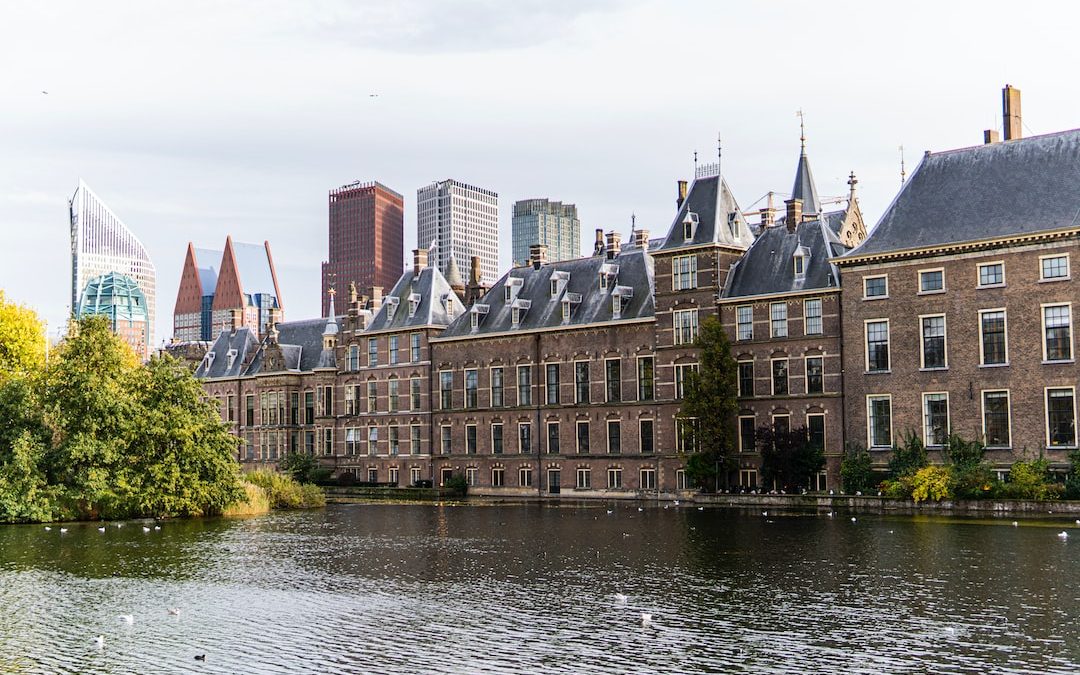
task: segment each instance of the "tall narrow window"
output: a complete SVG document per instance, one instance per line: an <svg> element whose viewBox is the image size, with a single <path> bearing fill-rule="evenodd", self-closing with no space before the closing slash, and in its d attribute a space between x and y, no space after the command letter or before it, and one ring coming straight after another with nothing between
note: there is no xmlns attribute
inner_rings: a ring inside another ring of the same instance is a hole
<svg viewBox="0 0 1080 675"><path fill-rule="evenodd" d="M577 468L576 475L576 488L581 489L587 489L591 488L591 472L589 468Z"/></svg>
<svg viewBox="0 0 1080 675"><path fill-rule="evenodd" d="M547 431L547 452L550 454L560 454L560 427L559 422L548 422L546 427Z"/></svg>
<svg viewBox="0 0 1080 675"><path fill-rule="evenodd" d="M891 398L886 395L873 395L867 397L868 417L868 430L869 444L873 447L888 447L892 446Z"/></svg>
<svg viewBox="0 0 1080 675"><path fill-rule="evenodd" d="M983 311L979 312L980 320L982 365L999 365L1007 363L1006 318L1006 313L1004 309Z"/></svg>
<svg viewBox="0 0 1080 675"><path fill-rule="evenodd" d="M654 426L652 420L639 420L639 427L640 451L643 454L652 454L654 451Z"/></svg>
<svg viewBox="0 0 1080 675"><path fill-rule="evenodd" d="M532 374L531 366L527 365L517 366L517 379L518 401L518 406L525 406L532 405L531 373Z"/></svg>
<svg viewBox="0 0 1080 675"><path fill-rule="evenodd" d="M419 411L421 408L421 378L410 378L410 409L413 411Z"/></svg>
<svg viewBox="0 0 1080 675"><path fill-rule="evenodd" d="M421 333L412 333L410 336L410 358L413 363L421 361Z"/></svg>
<svg viewBox="0 0 1080 675"><path fill-rule="evenodd" d="M374 380L369 380L367 384L367 413L377 413L377 382Z"/></svg>
<svg viewBox="0 0 1080 675"><path fill-rule="evenodd" d="M607 422L608 442L608 454L621 454L621 423L617 420L611 420Z"/></svg>
<svg viewBox="0 0 1080 675"><path fill-rule="evenodd" d="M921 318L922 344L922 368L947 368L946 341L946 324L944 315L925 317Z"/></svg>
<svg viewBox="0 0 1080 675"><path fill-rule="evenodd" d="M605 359L605 368L606 400L609 402L617 402L621 401L621 359Z"/></svg>
<svg viewBox="0 0 1080 675"><path fill-rule="evenodd" d="M465 424L466 448L466 454L477 454L477 426L474 424Z"/></svg>
<svg viewBox="0 0 1080 675"><path fill-rule="evenodd" d="M770 318L771 336L775 338L778 337L785 337L788 335L787 314L787 304L784 302L775 302L770 304Z"/></svg>
<svg viewBox="0 0 1080 675"><path fill-rule="evenodd" d="M412 425L410 428L410 454L417 455L421 454L421 427L418 425Z"/></svg>
<svg viewBox="0 0 1080 675"><path fill-rule="evenodd" d="M756 443L755 436L755 418L752 416L741 416L739 419L739 447L741 452L754 452Z"/></svg>
<svg viewBox="0 0 1080 675"><path fill-rule="evenodd" d="M673 290L683 290L692 289L697 287L697 260L696 255L687 255L683 256L677 256L672 259L673 273Z"/></svg>
<svg viewBox="0 0 1080 675"><path fill-rule="evenodd" d="M310 391L305 391L305 424L308 425L314 424L315 411L314 400L314 392ZM249 422L250 425L253 422Z"/></svg>
<svg viewBox="0 0 1080 675"><path fill-rule="evenodd" d="M688 344L692 344L696 337L698 330L698 310L693 309L691 310L677 310L673 312L674 328L674 345Z"/></svg>
<svg viewBox="0 0 1080 675"><path fill-rule="evenodd" d="M368 366L373 367L378 365L378 359L377 338L368 338Z"/></svg>
<svg viewBox="0 0 1080 675"><path fill-rule="evenodd" d="M451 454L452 448L452 428L448 425L440 426L440 443L441 453L445 455Z"/></svg>
<svg viewBox="0 0 1080 675"><path fill-rule="evenodd" d="M654 356L638 357L638 401L650 401L654 399Z"/></svg>
<svg viewBox="0 0 1080 675"><path fill-rule="evenodd" d="M822 299L809 299L804 301L803 307L804 311L804 331L806 335L821 334L823 331L822 318Z"/></svg>
<svg viewBox="0 0 1080 675"><path fill-rule="evenodd" d="M823 393L824 389L823 382L823 357L819 356L807 357L805 361L806 375L806 393L811 394L818 394Z"/></svg>
<svg viewBox="0 0 1080 675"><path fill-rule="evenodd" d="M397 412L399 409L399 380L393 377L388 380L388 412Z"/></svg>
<svg viewBox="0 0 1080 675"><path fill-rule="evenodd" d="M924 441L927 446L942 446L948 441L949 427L948 393L929 393L923 395L924 433Z"/></svg>
<svg viewBox="0 0 1080 675"><path fill-rule="evenodd" d="M753 339L753 307L749 305L745 305L736 307L737 323L737 339L741 341Z"/></svg>
<svg viewBox="0 0 1080 675"><path fill-rule="evenodd" d="M560 377L559 364L555 363L550 363L545 365L545 382L546 402L549 406L560 403Z"/></svg>
<svg viewBox="0 0 1080 675"><path fill-rule="evenodd" d="M391 335L389 338L389 364L395 365L399 363L399 355L398 350L399 340L399 336L395 335Z"/></svg>
<svg viewBox="0 0 1080 675"><path fill-rule="evenodd" d="M575 399L577 403L590 403L590 374L589 372L590 362L586 361L579 361L574 363L575 383Z"/></svg>
<svg viewBox="0 0 1080 675"><path fill-rule="evenodd" d="M872 372L880 372L889 370L890 365L889 352L889 324L887 320L870 321L865 324L867 352L867 371Z"/></svg>
<svg viewBox="0 0 1080 675"><path fill-rule="evenodd" d="M775 359L771 361L772 371L772 395L787 395L789 390L788 387L788 359Z"/></svg>
<svg viewBox="0 0 1080 675"><path fill-rule="evenodd" d="M359 347L356 345L350 345L348 353L348 371L357 371L359 368Z"/></svg>
<svg viewBox="0 0 1080 675"><path fill-rule="evenodd" d="M475 369L467 369L465 372L465 408L476 408L478 404L478 371Z"/></svg>
<svg viewBox="0 0 1080 675"><path fill-rule="evenodd" d="M984 442L987 447L1011 447L1009 391L984 391L983 396L983 420Z"/></svg>
<svg viewBox="0 0 1080 675"><path fill-rule="evenodd" d="M531 430L532 428L530 423L519 423L518 429L519 431L519 452L523 454L531 453L532 447L532 435Z"/></svg>
<svg viewBox="0 0 1080 675"><path fill-rule="evenodd" d="M590 450L590 425L588 421L578 421L576 424L576 430L577 452L580 454L588 454Z"/></svg>
<svg viewBox="0 0 1080 675"><path fill-rule="evenodd" d="M396 456L400 454L400 449L399 428L395 426L388 427L389 450L390 456Z"/></svg>
<svg viewBox="0 0 1080 675"><path fill-rule="evenodd" d="M1043 306L1044 345L1045 361L1063 361L1072 359L1071 318L1071 306L1067 304Z"/></svg>
<svg viewBox="0 0 1080 675"><path fill-rule="evenodd" d="M683 399L685 391L689 378L689 374L698 371L698 364L677 364L674 366L675 374L675 399Z"/></svg>
<svg viewBox="0 0 1080 675"><path fill-rule="evenodd" d="M368 439L367 448L369 457L377 454L378 438L378 428L374 426L368 426Z"/></svg>
<svg viewBox="0 0 1080 675"><path fill-rule="evenodd" d="M807 429L808 443L810 447L824 450L826 441L825 434L825 414L807 414Z"/></svg>
<svg viewBox="0 0 1080 675"><path fill-rule="evenodd" d="M492 445L492 450L493 454L503 454L504 450L504 444L503 425L500 423L493 423L491 427Z"/></svg>
<svg viewBox="0 0 1080 675"><path fill-rule="evenodd" d="M754 361L740 361L738 364L738 395L745 397L754 396Z"/></svg>
<svg viewBox="0 0 1080 675"><path fill-rule="evenodd" d="M1048 436L1048 444L1052 447L1073 447L1077 445L1076 438L1074 388L1047 388L1046 401Z"/></svg>
<svg viewBox="0 0 1080 675"><path fill-rule="evenodd" d="M440 387L440 408L444 410L451 409L453 404L453 375L452 371L440 371L439 375Z"/></svg>
<svg viewBox="0 0 1080 675"><path fill-rule="evenodd" d="M504 404L503 371L503 367L496 367L491 369L490 375L491 377L491 407L502 407Z"/></svg>

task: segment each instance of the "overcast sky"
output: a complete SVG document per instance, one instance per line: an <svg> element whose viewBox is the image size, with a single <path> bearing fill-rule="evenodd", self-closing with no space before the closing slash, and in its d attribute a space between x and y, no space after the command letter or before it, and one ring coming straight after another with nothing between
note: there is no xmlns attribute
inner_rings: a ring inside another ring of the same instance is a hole
<svg viewBox="0 0 1080 675"><path fill-rule="evenodd" d="M1080 127L1080 88L1076 87L1075 30L1080 14L1076 3L828 2L676 2L655 0L399 0L395 2L50 2L0 5L0 289L37 309L56 330L69 312L70 244L67 202L81 176L147 246L158 272L158 341L171 335L172 311L187 242L218 249L228 233L241 242L271 241L288 320L318 315L319 264L327 255L327 190L354 180L380 180L406 196L406 252L416 245L415 189L448 176L499 192L501 265L510 264L510 209L516 199L543 196L578 204L586 247L593 228L629 230L630 215L653 233L667 229L673 217L676 179L691 177L693 152L712 162L719 135L723 136L723 172L745 210L769 191L790 192L799 147L797 109L805 110L808 150L820 193L844 196L848 171L856 171L864 214L874 224L899 187L899 146L904 145L909 173L925 151L979 144L983 128L1001 128L1001 88L1007 81L1022 90L1025 135Z"/></svg>

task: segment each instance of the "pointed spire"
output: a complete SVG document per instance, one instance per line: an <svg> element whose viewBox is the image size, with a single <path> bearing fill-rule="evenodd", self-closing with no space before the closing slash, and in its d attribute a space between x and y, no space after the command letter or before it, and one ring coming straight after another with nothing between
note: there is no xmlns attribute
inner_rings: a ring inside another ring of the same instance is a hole
<svg viewBox="0 0 1080 675"><path fill-rule="evenodd" d="M791 198L801 200L804 214L811 216L819 216L822 212L822 208L805 149L805 133L803 121L803 114L800 109L797 113L800 119L800 141L801 145L795 180L792 190Z"/></svg>
<svg viewBox="0 0 1080 675"><path fill-rule="evenodd" d="M806 153L805 148L805 143L806 139L805 135L804 118L804 114L801 108L796 113L800 120L800 143L801 147L800 152L803 157Z"/></svg>
<svg viewBox="0 0 1080 675"><path fill-rule="evenodd" d="M463 291L465 286L454 256L451 252L446 268L444 276L449 286L456 291L459 290Z"/></svg>
<svg viewBox="0 0 1080 675"><path fill-rule="evenodd" d="M336 312L334 303L336 291L333 282L330 283L327 293L329 297L329 307L330 309L326 326L323 333L323 338L328 338L338 335L339 329L336 320ZM329 348L324 345L324 348Z"/></svg>

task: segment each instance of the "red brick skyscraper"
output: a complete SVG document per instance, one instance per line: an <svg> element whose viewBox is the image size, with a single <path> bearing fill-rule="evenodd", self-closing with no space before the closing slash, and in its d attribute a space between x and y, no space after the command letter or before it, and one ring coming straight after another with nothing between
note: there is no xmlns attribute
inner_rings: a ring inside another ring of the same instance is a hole
<svg viewBox="0 0 1080 675"><path fill-rule="evenodd" d="M345 290L350 282L354 282L359 290L373 286L381 286L387 290L393 287L403 271L403 195L377 182L361 183L357 182L329 191L329 259L322 264L321 304L323 317L329 314L328 288L332 282L337 289L335 314L344 314L349 295Z"/></svg>

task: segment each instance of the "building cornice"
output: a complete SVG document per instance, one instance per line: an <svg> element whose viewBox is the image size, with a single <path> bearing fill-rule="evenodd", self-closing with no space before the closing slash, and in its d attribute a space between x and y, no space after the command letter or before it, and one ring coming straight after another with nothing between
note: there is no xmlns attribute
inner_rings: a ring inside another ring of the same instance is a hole
<svg viewBox="0 0 1080 675"><path fill-rule="evenodd" d="M632 319L597 322L582 324L563 325L548 327L521 330L503 331L488 333L481 333L447 337L431 337L429 342L448 342L494 338L515 337L534 334L566 331L594 329L617 326L650 323L655 323L655 316L650 316Z"/></svg>
<svg viewBox="0 0 1080 675"><path fill-rule="evenodd" d="M1044 231L1028 234L968 241L930 247L900 249L878 253L854 256L845 256L830 258L830 262L840 267L871 264L873 263L920 258L1024 244L1043 241L1051 241L1070 238L1080 234L1080 228L1071 227L1064 229Z"/></svg>
<svg viewBox="0 0 1080 675"><path fill-rule="evenodd" d="M743 304L760 300L784 297L793 297L813 295L818 296L826 294L838 294L842 291L840 287L831 287L823 289L810 289L795 291L791 291L728 297L720 297L717 302L718 305Z"/></svg>

